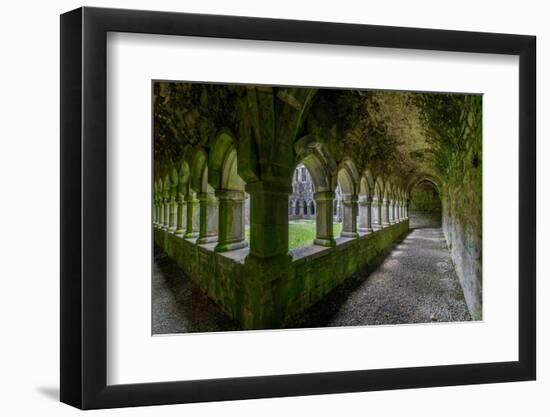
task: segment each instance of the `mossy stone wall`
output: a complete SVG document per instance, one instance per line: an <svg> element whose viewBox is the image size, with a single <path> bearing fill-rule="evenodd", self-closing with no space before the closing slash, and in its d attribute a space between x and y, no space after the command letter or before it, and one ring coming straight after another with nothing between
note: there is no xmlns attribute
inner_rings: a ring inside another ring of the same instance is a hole
<svg viewBox="0 0 550 417"><path fill-rule="evenodd" d="M454 162L449 168L446 181L442 195L442 219L443 229L468 306L473 319L478 320L482 319L482 160L481 156L482 146L481 132L470 131L467 129L465 135L469 139L465 141L465 150L456 156Z"/></svg>
<svg viewBox="0 0 550 417"><path fill-rule="evenodd" d="M319 300L359 269L370 265L397 240L407 233L409 229L408 219L398 223L355 239L340 239L336 246L324 248L312 246L311 251L299 254L297 252L269 259L259 259L254 257L229 253L218 253L214 251L215 244L196 245L192 239L187 240L159 228L154 228L154 242L160 248L182 268L186 275L198 284L201 289L225 311L228 316L234 319L245 329L266 329L283 327L295 316Z"/></svg>

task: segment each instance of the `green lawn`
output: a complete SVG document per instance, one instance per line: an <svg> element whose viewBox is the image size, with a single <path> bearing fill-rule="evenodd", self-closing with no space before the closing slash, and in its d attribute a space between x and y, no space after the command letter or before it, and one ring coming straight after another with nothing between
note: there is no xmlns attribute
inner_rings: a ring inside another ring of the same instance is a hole
<svg viewBox="0 0 550 417"><path fill-rule="evenodd" d="M315 222L312 220L298 220L289 222L289 248L290 250L312 244L315 234ZM340 235L342 228L342 223L333 223L333 231L335 238ZM245 238L248 243L249 241L250 235L248 226L246 229Z"/></svg>

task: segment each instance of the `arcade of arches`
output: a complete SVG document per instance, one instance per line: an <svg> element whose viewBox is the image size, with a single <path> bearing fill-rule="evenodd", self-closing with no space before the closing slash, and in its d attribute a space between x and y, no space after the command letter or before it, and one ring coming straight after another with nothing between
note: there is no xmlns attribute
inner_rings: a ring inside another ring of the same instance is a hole
<svg viewBox="0 0 550 417"><path fill-rule="evenodd" d="M396 93L255 86L234 86L157 82L154 86L154 188L153 209L154 239L157 250L170 258L233 322L246 329L277 328L286 326L311 307L315 306L358 271L375 267L415 228L441 229L470 317L481 318L481 187L481 139L477 124L480 120L480 97L446 95L455 116L457 106L463 106L456 120L459 146L445 147L447 136L434 143L444 132L431 104L443 98L432 95L416 99L413 93ZM312 239L298 248L288 244L294 223L311 226Z"/></svg>

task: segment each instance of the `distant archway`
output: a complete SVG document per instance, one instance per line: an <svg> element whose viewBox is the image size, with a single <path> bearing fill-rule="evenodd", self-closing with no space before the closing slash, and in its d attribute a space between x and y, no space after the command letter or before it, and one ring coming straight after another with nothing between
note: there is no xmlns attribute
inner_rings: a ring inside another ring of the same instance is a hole
<svg viewBox="0 0 550 417"><path fill-rule="evenodd" d="M410 228L441 227L441 218L442 208L441 199L437 185L428 179L424 179L416 183L412 188L410 192L409 205Z"/></svg>

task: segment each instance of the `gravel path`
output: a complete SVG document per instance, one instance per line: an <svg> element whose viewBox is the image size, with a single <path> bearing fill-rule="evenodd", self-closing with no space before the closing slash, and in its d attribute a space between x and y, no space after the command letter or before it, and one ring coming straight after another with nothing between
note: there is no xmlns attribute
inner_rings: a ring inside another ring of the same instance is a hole
<svg viewBox="0 0 550 417"><path fill-rule="evenodd" d="M228 318L222 310L200 290L197 284L190 280L176 264L162 252L155 251L152 282L152 334L159 334L226 331L239 329L238 325Z"/></svg>
<svg viewBox="0 0 550 417"><path fill-rule="evenodd" d="M414 323L460 321L471 320L464 298L441 228L414 229L401 243L397 244L389 255L376 270L369 275L365 272L359 272L355 278L364 281L351 290L327 324L331 326Z"/></svg>

